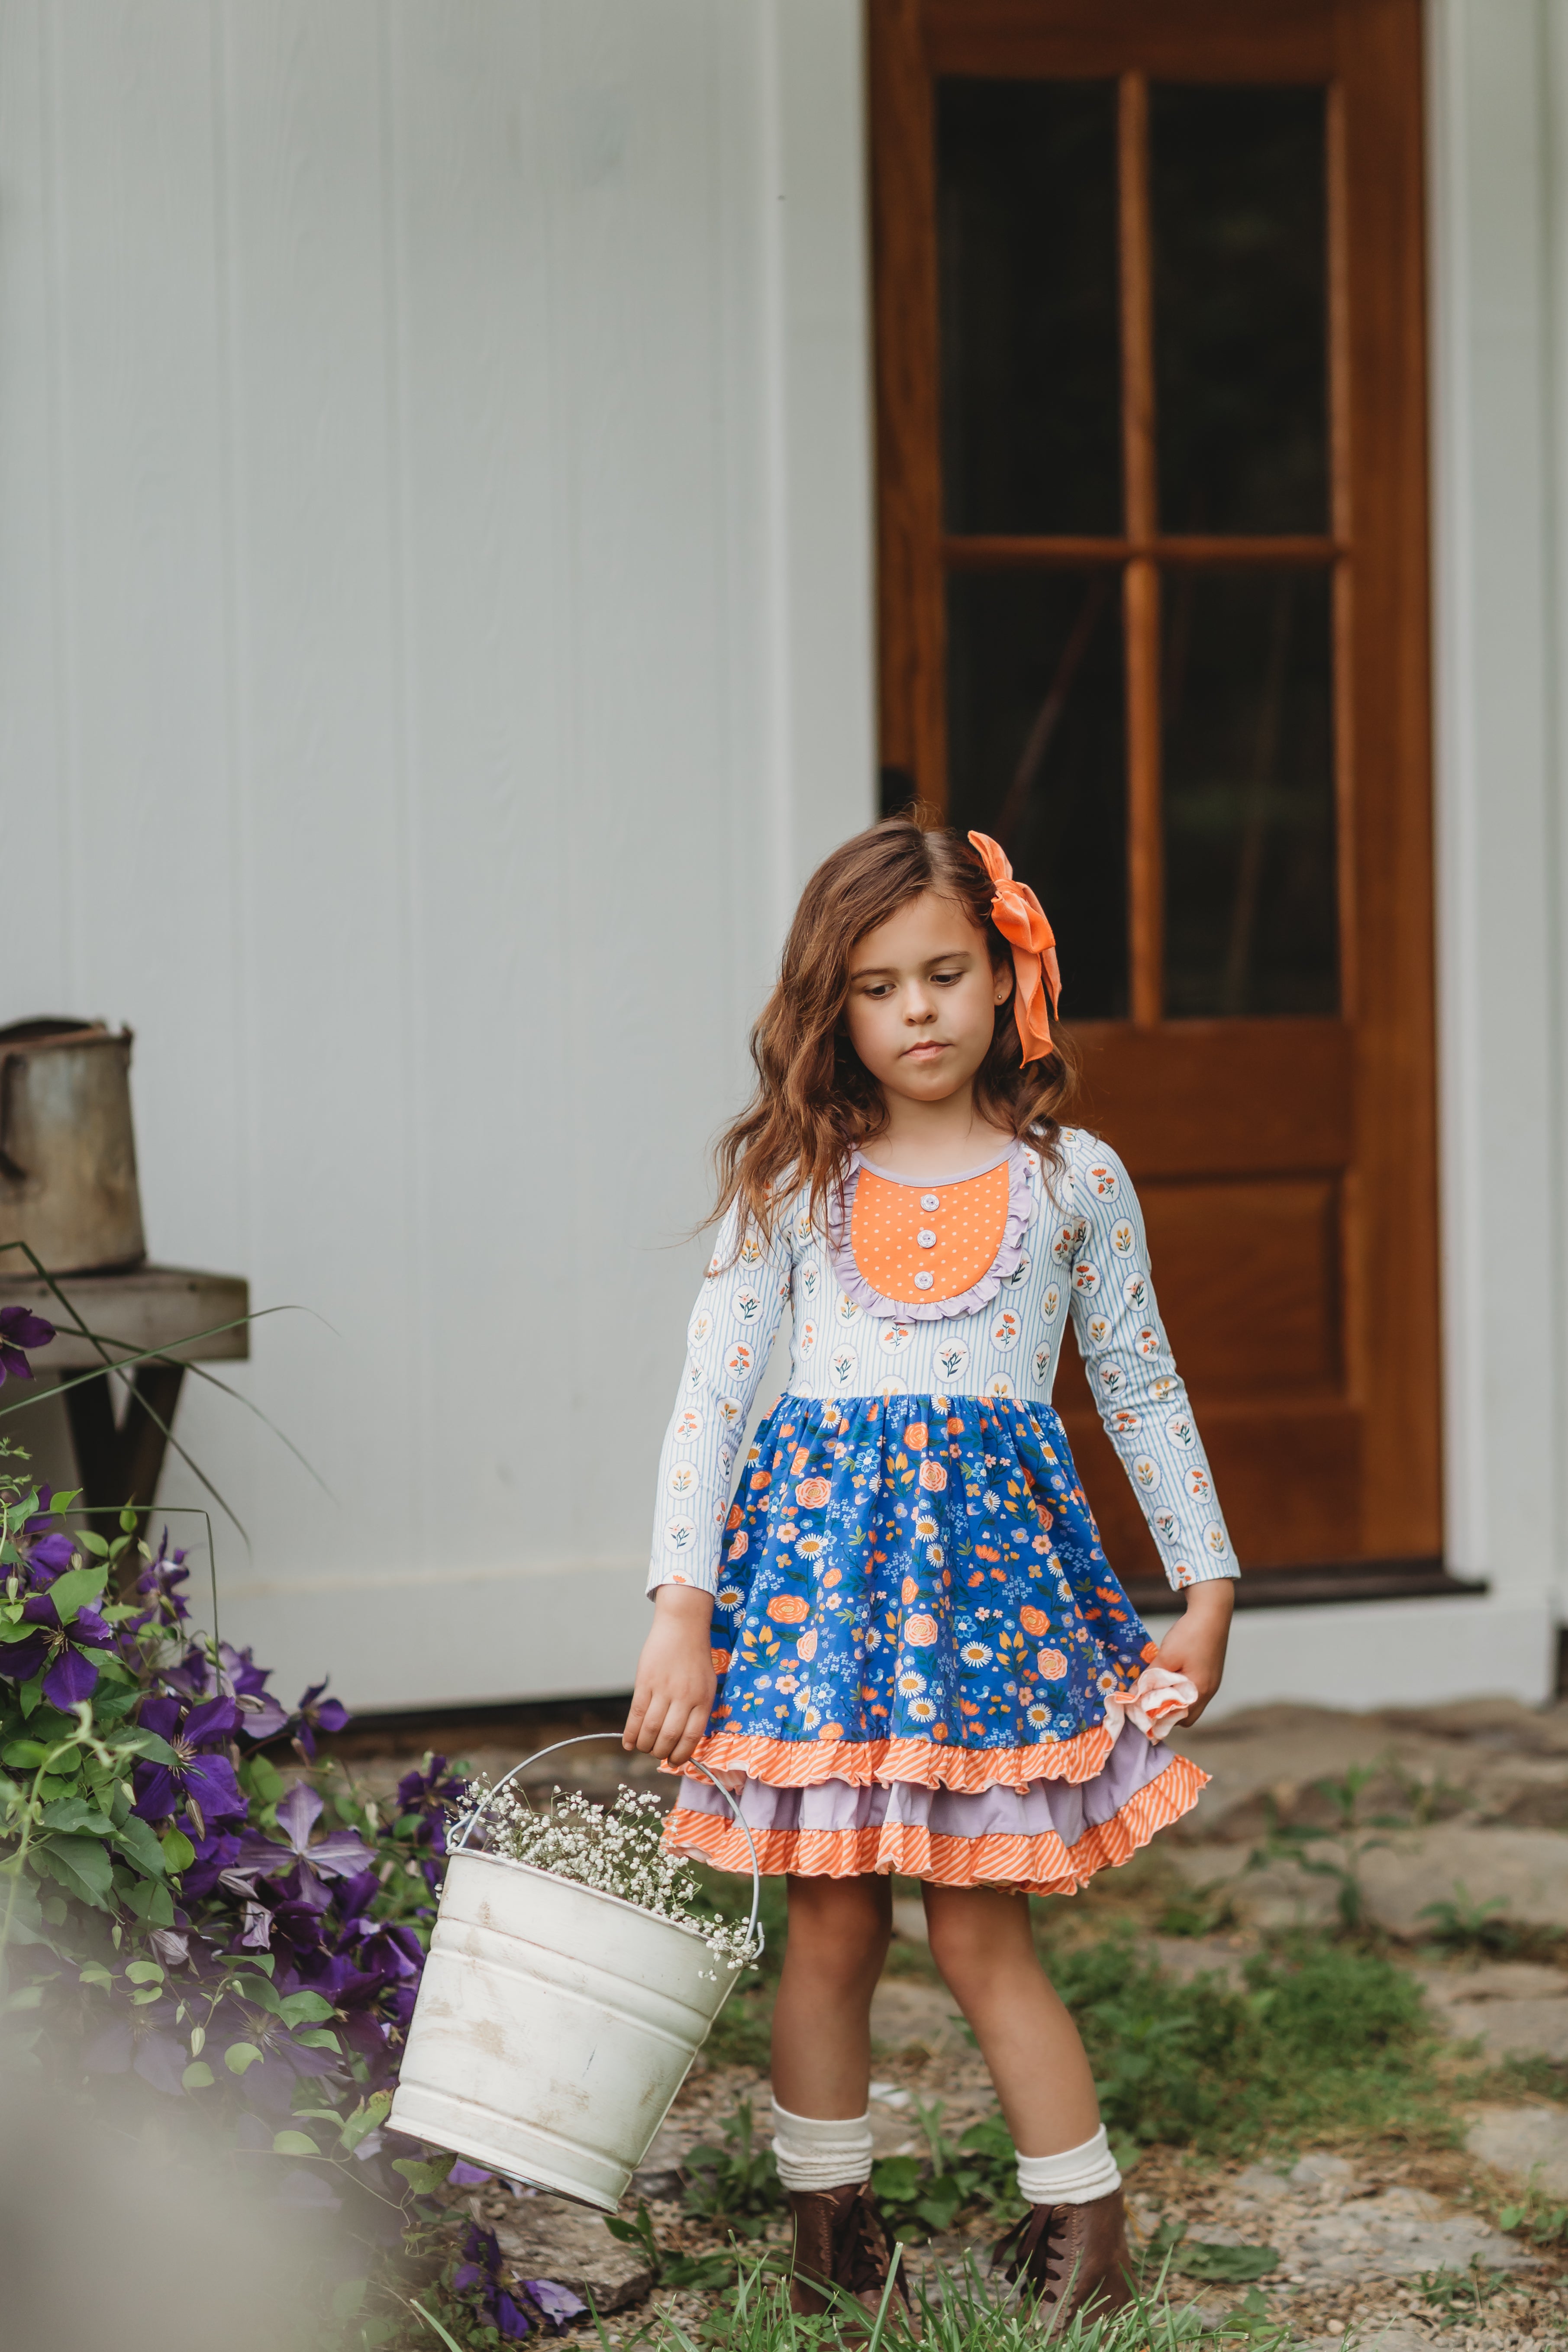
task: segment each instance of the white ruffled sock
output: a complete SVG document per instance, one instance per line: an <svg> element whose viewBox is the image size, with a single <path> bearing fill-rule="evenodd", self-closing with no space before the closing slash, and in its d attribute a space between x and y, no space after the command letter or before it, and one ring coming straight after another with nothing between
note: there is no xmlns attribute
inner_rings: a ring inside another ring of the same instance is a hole
<svg viewBox="0 0 1568 2352"><path fill-rule="evenodd" d="M1019 2194L1031 2205L1086 2203L1116 2190L1122 2179L1110 2149L1106 2129L1103 2125L1093 2137L1080 2147L1044 2158L1016 2157Z"/></svg>
<svg viewBox="0 0 1568 2352"><path fill-rule="evenodd" d="M873 2148L869 2112L857 2119L819 2119L796 2116L772 2101L774 2158L780 2180L786 2191L808 2191L862 2185L870 2174Z"/></svg>

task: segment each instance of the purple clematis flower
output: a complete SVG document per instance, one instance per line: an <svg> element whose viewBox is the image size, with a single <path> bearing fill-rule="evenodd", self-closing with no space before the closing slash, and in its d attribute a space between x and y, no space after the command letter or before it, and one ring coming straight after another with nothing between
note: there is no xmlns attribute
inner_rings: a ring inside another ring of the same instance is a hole
<svg viewBox="0 0 1568 2352"><path fill-rule="evenodd" d="M571 2321L587 2310L587 2305L572 2291L553 2280L540 2279L522 2282L528 2294L552 2329L557 2333Z"/></svg>
<svg viewBox="0 0 1568 2352"><path fill-rule="evenodd" d="M297 1708L298 1727L294 1735L296 1745L311 1762L315 1760L317 1733L334 1734L342 1730L350 1721L349 1712L338 1699L322 1697L327 1686L325 1680L304 1692Z"/></svg>
<svg viewBox="0 0 1568 2352"><path fill-rule="evenodd" d="M275 1878L291 1865L298 1874L296 1899L323 1909L330 1898L321 1878L348 1878L371 1867L374 1857L356 1831L337 1829L312 1843L310 1833L324 1810L322 1798L303 1780L296 1782L277 1806L277 1819L287 1843L281 1844L253 1832L246 1837L227 1875L232 1883L261 1874Z"/></svg>
<svg viewBox="0 0 1568 2352"><path fill-rule="evenodd" d="M179 1588L188 1581L189 1571L184 1565L187 1554L182 1549L169 1550L169 1530L165 1525L156 1555L143 1566L135 1581L135 1592L148 1604L142 1614L125 1624L124 1634L132 1638L154 1622L169 1631L176 1630L188 1616L188 1605ZM166 1673L163 1678L166 1681L173 1679Z"/></svg>
<svg viewBox="0 0 1568 2352"><path fill-rule="evenodd" d="M260 2060L248 2067L243 2079L245 2093L252 2106L282 2119L291 2112L295 2084L299 2079L316 2080L341 2075L342 2061L337 2053L300 2042L292 2032L268 2012L247 2008L237 2021L228 2002L217 2013L229 2032L236 2029L262 2053Z"/></svg>
<svg viewBox="0 0 1568 2352"><path fill-rule="evenodd" d="M43 1591L78 1559L75 1538L56 1522L50 1509L54 1490L47 1485L39 1488L39 1511L28 1518L13 1539L23 1564L28 1586L35 1591Z"/></svg>
<svg viewBox="0 0 1568 2352"><path fill-rule="evenodd" d="M191 2060L188 2045L176 2033L177 2003L166 1998L139 2011L110 2018L87 2046L81 2063L89 2074L121 2074L133 2070L160 2093L175 2097L184 2095L183 2074Z"/></svg>
<svg viewBox="0 0 1568 2352"><path fill-rule="evenodd" d="M449 1813L462 1804L468 1783L447 1771L447 1758L434 1754L427 1759L428 1770L408 1772L399 1782L397 1795L402 1814L417 1816L417 1825L414 1832L415 1843L427 1850L420 1866L428 1885L434 1890L441 1880L437 1860L447 1854L447 1825Z"/></svg>
<svg viewBox="0 0 1568 2352"><path fill-rule="evenodd" d="M251 1742L264 1742L276 1738L287 1728L290 1718L279 1698L267 1688L270 1672L256 1665L251 1649L237 1650L225 1642L220 1647L220 1664L226 1685L234 1693L241 1710L240 1732Z"/></svg>
<svg viewBox="0 0 1568 2352"><path fill-rule="evenodd" d="M193 1902L210 1894L238 1856L241 1839L232 1832L209 1832L195 1838L195 1858L181 1876L181 1893L184 1899Z"/></svg>
<svg viewBox="0 0 1568 2352"><path fill-rule="evenodd" d="M152 1822L163 1822L184 1803L201 1838L206 1837L206 1822L245 1818L248 1809L225 1749L239 1720L235 1700L223 1696L187 1710L179 1698L154 1698L143 1702L139 1718L142 1727L161 1736L174 1751L175 1762L167 1766L142 1759L133 1769L134 1814Z"/></svg>
<svg viewBox="0 0 1568 2352"><path fill-rule="evenodd" d="M87 1606L79 1609L68 1624L62 1624L55 1601L46 1592L32 1595L22 1603L22 1624L33 1629L21 1639L0 1643L0 1675L23 1683L43 1671L43 1693L52 1705L64 1711L90 1697L99 1681L99 1666L89 1653L112 1648L115 1634L99 1613Z"/></svg>
<svg viewBox="0 0 1568 2352"><path fill-rule="evenodd" d="M530 2332L530 2321L500 2283L501 2254L494 2231L482 2231L471 2221L465 2235L462 2262L454 2273L452 2284L457 2293L478 2292L482 2312L504 2338L519 2340Z"/></svg>
<svg viewBox="0 0 1568 2352"><path fill-rule="evenodd" d="M34 1376L25 1350L41 1349L57 1337L56 1327L21 1305L11 1305L0 1308L0 1385L7 1376L28 1381Z"/></svg>

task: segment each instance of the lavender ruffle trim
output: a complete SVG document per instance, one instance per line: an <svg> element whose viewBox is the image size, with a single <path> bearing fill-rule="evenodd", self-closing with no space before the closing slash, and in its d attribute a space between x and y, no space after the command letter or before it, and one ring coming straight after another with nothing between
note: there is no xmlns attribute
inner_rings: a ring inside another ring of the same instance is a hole
<svg viewBox="0 0 1568 2352"><path fill-rule="evenodd" d="M747 1776L735 1790L742 1819L754 1832L843 1831L910 1826L946 1837L972 1838L995 1834L1032 1837L1056 1832L1069 1849L1089 1831L1109 1821L1170 1766L1173 1754L1130 1725L1123 1730L1100 1774L1076 1786L1058 1780L1035 1780L1023 1791L998 1785L973 1794L900 1781L859 1787L836 1779L805 1788L776 1788ZM679 1801L683 1810L732 1818L723 1797L711 1782L696 1776L687 1778Z"/></svg>
<svg viewBox="0 0 1568 2352"><path fill-rule="evenodd" d="M987 1273L963 1294L936 1302L894 1300L875 1290L859 1271L851 1247L851 1219L863 1159L859 1151L853 1154L831 1218L828 1240L835 1274L845 1295L863 1311L875 1317L905 1321L952 1319L978 1311L996 1297L1005 1281L1017 1270L1023 1255L1024 1238L1035 1211L1035 1197L1029 1177L1034 1156L1015 1141L1008 1155L1009 1198L1002 1242Z"/></svg>

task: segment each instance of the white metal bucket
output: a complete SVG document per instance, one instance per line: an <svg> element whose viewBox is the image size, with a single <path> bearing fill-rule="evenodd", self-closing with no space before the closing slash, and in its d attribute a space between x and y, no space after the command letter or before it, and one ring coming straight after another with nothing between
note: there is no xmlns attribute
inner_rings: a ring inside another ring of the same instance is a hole
<svg viewBox="0 0 1568 2352"><path fill-rule="evenodd" d="M603 2210L615 2211L741 1970L723 1967L700 1936L623 1900L466 1844L482 1807L465 1820L448 1860L436 1924L389 2116L389 2126ZM760 1875L749 1831L753 1870L752 1940L760 1899Z"/></svg>

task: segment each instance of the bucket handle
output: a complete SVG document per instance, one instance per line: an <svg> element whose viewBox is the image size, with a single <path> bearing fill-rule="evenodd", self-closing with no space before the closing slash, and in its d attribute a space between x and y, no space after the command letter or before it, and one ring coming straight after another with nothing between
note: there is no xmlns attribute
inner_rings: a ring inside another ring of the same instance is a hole
<svg viewBox="0 0 1568 2352"><path fill-rule="evenodd" d="M458 1824L456 1841L448 1851L457 1852L467 1848L469 1835L488 1806L520 1773L554 1753L590 1741L609 1739L620 1742L624 1736L617 1731L574 1736L519 1761ZM759 1927L761 1873L753 1835L742 1816L738 1801L704 1763L692 1759L697 1769L706 1776L729 1805L746 1841L752 1871L753 1891L747 1940L760 1954L764 1941Z"/></svg>

